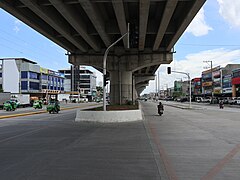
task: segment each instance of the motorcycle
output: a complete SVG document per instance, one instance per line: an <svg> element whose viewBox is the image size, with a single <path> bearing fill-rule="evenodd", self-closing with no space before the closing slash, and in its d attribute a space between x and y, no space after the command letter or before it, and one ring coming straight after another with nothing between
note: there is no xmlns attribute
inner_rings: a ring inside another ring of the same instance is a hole
<svg viewBox="0 0 240 180"><path fill-rule="evenodd" d="M6 101L4 104L4 105L3 109L7 111L15 111L17 107L17 104L13 101Z"/></svg>
<svg viewBox="0 0 240 180"><path fill-rule="evenodd" d="M223 102L220 102L219 104L219 108L222 109L224 108L224 106Z"/></svg>
<svg viewBox="0 0 240 180"><path fill-rule="evenodd" d="M47 107L47 112L48 110L49 114L54 113L58 113L60 110L60 106L58 101L53 101L55 102L50 102Z"/></svg>
<svg viewBox="0 0 240 180"><path fill-rule="evenodd" d="M42 102L39 100L35 100L33 104L33 108L36 109L42 109Z"/></svg>
<svg viewBox="0 0 240 180"><path fill-rule="evenodd" d="M157 107L158 109L158 114L161 116L163 113L164 109L162 104L161 101Z"/></svg>

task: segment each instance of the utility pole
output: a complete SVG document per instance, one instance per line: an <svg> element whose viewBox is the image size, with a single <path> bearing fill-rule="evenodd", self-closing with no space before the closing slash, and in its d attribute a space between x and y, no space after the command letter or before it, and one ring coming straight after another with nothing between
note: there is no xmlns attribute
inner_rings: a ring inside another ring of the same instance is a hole
<svg viewBox="0 0 240 180"><path fill-rule="evenodd" d="M211 90L212 88L211 96L212 100L211 101L212 104L214 97L214 84L213 77L213 73L212 60L207 60L209 61L202 61L208 64L208 66L210 62L211 76L212 83Z"/></svg>

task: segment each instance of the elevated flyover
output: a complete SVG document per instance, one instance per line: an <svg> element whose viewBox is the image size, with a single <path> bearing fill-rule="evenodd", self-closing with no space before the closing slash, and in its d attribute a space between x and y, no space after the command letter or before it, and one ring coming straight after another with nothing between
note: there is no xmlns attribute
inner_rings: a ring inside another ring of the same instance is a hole
<svg viewBox="0 0 240 180"><path fill-rule="evenodd" d="M127 32L127 23L130 23L130 29L131 33L130 37L130 49L127 48L127 40L126 38L111 49L107 59L107 70L111 83L110 90L111 102L115 104L119 104L134 100L144 89L148 84L149 80L153 80L155 72L161 64L169 64L173 59L173 50L174 45L183 33L189 24L203 5L206 0L0 0L0 7L68 51L69 62L75 65L89 65L101 70L103 66L103 55L107 47Z"/></svg>

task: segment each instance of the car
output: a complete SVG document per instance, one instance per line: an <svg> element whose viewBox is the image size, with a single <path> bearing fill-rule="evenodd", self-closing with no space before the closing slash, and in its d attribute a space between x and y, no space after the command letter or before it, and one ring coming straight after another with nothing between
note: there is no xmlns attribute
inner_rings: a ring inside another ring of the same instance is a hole
<svg viewBox="0 0 240 180"><path fill-rule="evenodd" d="M236 100L236 104L239 105L240 105L240 98L239 96Z"/></svg>
<svg viewBox="0 0 240 180"><path fill-rule="evenodd" d="M237 98L235 97L231 98L230 98L228 102L229 104L234 105L232 104L237 104Z"/></svg>

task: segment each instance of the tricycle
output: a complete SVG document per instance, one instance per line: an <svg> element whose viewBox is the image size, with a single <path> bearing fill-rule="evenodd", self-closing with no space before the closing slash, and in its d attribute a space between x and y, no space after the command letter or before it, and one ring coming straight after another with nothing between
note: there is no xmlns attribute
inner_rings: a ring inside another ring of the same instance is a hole
<svg viewBox="0 0 240 180"><path fill-rule="evenodd" d="M59 101L55 100L57 101L50 101L48 105L47 106L47 110L50 114L53 113L57 113L61 110L60 109Z"/></svg>
<svg viewBox="0 0 240 180"><path fill-rule="evenodd" d="M42 101L40 100L35 100L33 103L33 108L36 109L42 109Z"/></svg>
<svg viewBox="0 0 240 180"><path fill-rule="evenodd" d="M17 107L17 104L13 101L9 100L5 102L4 105L3 109L7 111L15 111Z"/></svg>

